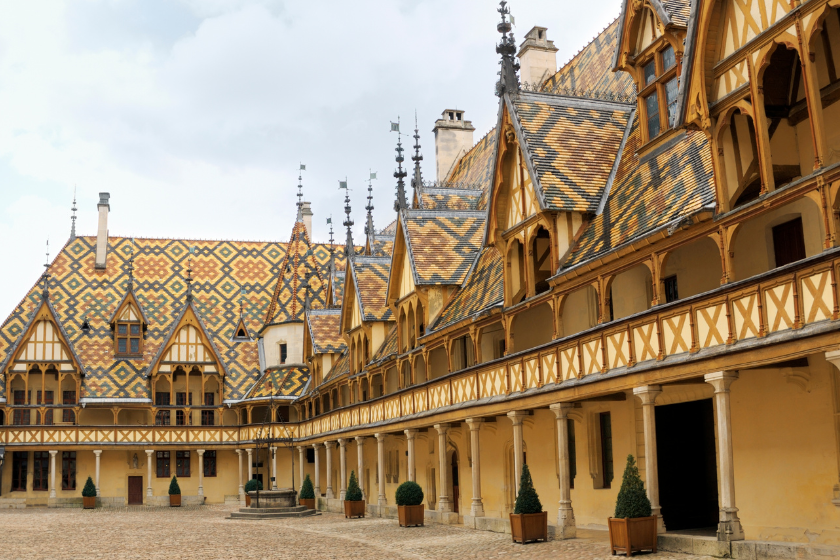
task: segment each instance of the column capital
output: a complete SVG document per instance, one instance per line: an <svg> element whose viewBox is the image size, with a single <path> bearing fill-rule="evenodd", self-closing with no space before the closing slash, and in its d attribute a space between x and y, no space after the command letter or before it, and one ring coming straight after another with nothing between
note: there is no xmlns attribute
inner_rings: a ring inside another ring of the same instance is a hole
<svg viewBox="0 0 840 560"><path fill-rule="evenodd" d="M840 369L840 349L836 350L824 352L825 359L830 363L839 369Z"/></svg>
<svg viewBox="0 0 840 560"><path fill-rule="evenodd" d="M568 415L574 408L574 403L569 403L566 402L562 403L556 403L549 406L550 410L552 410L556 416L556 419L566 419Z"/></svg>
<svg viewBox="0 0 840 560"><path fill-rule="evenodd" d="M254 450L252 448L249 448L245 449L246 452L249 456L252 455L252 454Z"/></svg>
<svg viewBox="0 0 840 560"><path fill-rule="evenodd" d="M276 452L277 448L276 446L271 446L270 449L272 452L272 453Z"/></svg>
<svg viewBox="0 0 840 560"><path fill-rule="evenodd" d="M639 397L643 405L654 405L657 397L662 393L662 387L659 385L648 385L644 386L633 388L633 394L638 397Z"/></svg>
<svg viewBox="0 0 840 560"><path fill-rule="evenodd" d="M93 452L98 458L101 455L102 451L103 450L93 450Z"/></svg>
<svg viewBox="0 0 840 560"><path fill-rule="evenodd" d="M339 438L337 441L340 447L343 448L345 447L348 442L348 439L346 438Z"/></svg>
<svg viewBox="0 0 840 560"><path fill-rule="evenodd" d="M363 445L366 438L367 437L361 436L356 436L354 439L358 445Z"/></svg>
<svg viewBox="0 0 840 560"><path fill-rule="evenodd" d="M58 450L49 450L49 454L53 457L58 453Z"/></svg>
<svg viewBox="0 0 840 560"><path fill-rule="evenodd" d="M206 452L205 451L204 449L198 449L200 450L196 450L196 451L199 456L204 456L202 455Z"/></svg>
<svg viewBox="0 0 840 560"><path fill-rule="evenodd" d="M439 424L434 424L434 428L440 433L438 434L446 434L451 427L451 424L445 423L441 423Z"/></svg>
<svg viewBox="0 0 840 560"><path fill-rule="evenodd" d="M242 454L242 450L240 449L236 449L235 451L238 456L241 456Z"/></svg>
<svg viewBox="0 0 840 560"><path fill-rule="evenodd" d="M149 457L151 457L154 452L154 450L145 450L146 455Z"/></svg>
<svg viewBox="0 0 840 560"><path fill-rule="evenodd" d="M485 421L483 418L468 418L465 420L468 425L471 431L479 430L481 426Z"/></svg>
<svg viewBox="0 0 840 560"><path fill-rule="evenodd" d="M321 444L315 443L311 444L311 446L312 448L317 450L320 445Z"/></svg>
<svg viewBox="0 0 840 560"><path fill-rule="evenodd" d="M388 434L382 433L375 433L374 436L377 440L379 442L384 442L387 435Z"/></svg>
<svg viewBox="0 0 840 560"><path fill-rule="evenodd" d="M704 375L704 381L714 386L715 393L728 393L731 384L739 378L739 373L736 371L719 371L717 372L709 373Z"/></svg>
<svg viewBox="0 0 840 560"><path fill-rule="evenodd" d="M507 417L512 421L513 425L521 425L525 417L529 415L528 411L523 411L512 411L507 413Z"/></svg>
<svg viewBox="0 0 840 560"><path fill-rule="evenodd" d="M336 443L335 441L326 441L328 442L324 442L324 444L327 449L331 449L335 447Z"/></svg>
<svg viewBox="0 0 840 560"><path fill-rule="evenodd" d="M416 429L407 429L403 431L408 440L413 440L418 432L418 430Z"/></svg>

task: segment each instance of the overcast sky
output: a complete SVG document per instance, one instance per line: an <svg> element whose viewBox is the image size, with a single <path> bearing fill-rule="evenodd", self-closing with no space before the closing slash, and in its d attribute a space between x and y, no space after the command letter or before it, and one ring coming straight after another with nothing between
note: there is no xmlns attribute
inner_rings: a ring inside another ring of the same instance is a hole
<svg viewBox="0 0 840 560"><path fill-rule="evenodd" d="M379 230L393 219L395 134L389 134L389 121L402 117L403 130L412 129L417 110L426 179L434 179L433 123L444 108L460 108L474 125L476 142L495 124L498 99L493 95L497 69L497 2L489 0L290 1L206 0L0 0L0 307L1 322L41 274L47 237L52 259L68 238L74 184L78 190L78 234L95 235L98 191L111 192L110 234L124 236L287 241L292 225L299 162L304 162L304 197L312 202L315 241L328 240L326 218L332 214L342 241L343 200L337 182L346 176L350 184L357 242L363 238L367 170L379 172L374 184L375 224ZM558 49L558 66L570 58L618 15L620 0L512 0L517 44L533 25L545 26Z"/></svg>

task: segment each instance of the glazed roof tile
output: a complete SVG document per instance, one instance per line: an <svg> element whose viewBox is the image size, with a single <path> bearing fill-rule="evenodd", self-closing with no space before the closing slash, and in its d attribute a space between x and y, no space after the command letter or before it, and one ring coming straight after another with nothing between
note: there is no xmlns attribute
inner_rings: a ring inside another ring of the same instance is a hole
<svg viewBox="0 0 840 560"><path fill-rule="evenodd" d="M342 375L349 373L349 353L346 348L339 358L333 365L328 373L325 377L322 385L339 377Z"/></svg>
<svg viewBox="0 0 840 560"><path fill-rule="evenodd" d="M433 331L439 330L491 307L503 304L503 261L496 248L491 246L483 249L473 269L460 289L446 306L435 324Z"/></svg>
<svg viewBox="0 0 840 560"><path fill-rule="evenodd" d="M344 270L337 270L332 273L331 280L332 302L334 302L334 306L340 307L343 297L346 273Z"/></svg>
<svg viewBox="0 0 840 560"><path fill-rule="evenodd" d="M371 256L378 257L391 257L393 250L394 239L395 239L394 235L389 235L377 234L374 239L374 245Z"/></svg>
<svg viewBox="0 0 840 560"><path fill-rule="evenodd" d="M485 225L485 212L407 210L401 216L408 245L416 284L461 284L479 253Z"/></svg>
<svg viewBox="0 0 840 560"><path fill-rule="evenodd" d="M312 310L307 315L307 324L310 336L313 343L315 353L319 353L342 352L346 346L340 331L340 323L341 309L327 309L325 310Z"/></svg>
<svg viewBox="0 0 840 560"><path fill-rule="evenodd" d="M451 210L478 210L478 206L481 199L482 191L478 190L470 190L464 189L460 190L450 189L424 189L420 198L421 207L424 209Z"/></svg>
<svg viewBox="0 0 840 560"><path fill-rule="evenodd" d="M310 378L310 372L308 367L300 365L290 365L288 366L268 369L252 386L246 394L245 399L269 399L273 392L274 398L295 398L302 394Z"/></svg>
<svg viewBox="0 0 840 560"><path fill-rule="evenodd" d="M383 321L392 320L393 315L386 303L386 293L391 261L391 257L372 257L356 256L351 261L350 267L353 275L354 283L360 303L360 310L365 321Z"/></svg>
<svg viewBox="0 0 840 560"><path fill-rule="evenodd" d="M396 355L398 348L398 332L396 322L388 332L383 342L377 350L372 358L371 362L376 363L384 360L391 356Z"/></svg>
<svg viewBox="0 0 840 560"><path fill-rule="evenodd" d="M451 171L445 183L439 186L451 185L457 189L466 184L471 188L478 189L481 193L475 209L482 210L486 208L488 196L492 180L496 142L496 129L493 128L468 152L458 161Z"/></svg>

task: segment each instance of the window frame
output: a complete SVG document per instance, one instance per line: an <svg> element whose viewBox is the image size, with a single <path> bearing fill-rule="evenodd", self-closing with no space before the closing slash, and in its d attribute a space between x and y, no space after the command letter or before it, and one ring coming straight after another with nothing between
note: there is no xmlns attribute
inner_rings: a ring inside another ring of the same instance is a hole
<svg viewBox="0 0 840 560"><path fill-rule="evenodd" d="M142 356L143 352L143 323L140 321L118 320L114 324L114 352L116 356ZM137 351L131 351L131 340L138 340L138 347ZM126 347L125 351L120 351L119 344L120 340L125 340ZM132 334L132 326L136 326L139 332L138 334ZM120 334L120 327L124 326L126 329L126 334Z"/></svg>
<svg viewBox="0 0 840 560"><path fill-rule="evenodd" d="M217 459L215 450L205 450L203 458L203 477L217 477Z"/></svg>
<svg viewBox="0 0 840 560"><path fill-rule="evenodd" d="M176 451L176 477L183 478L189 478L191 475L191 452L188 450L182 450L180 451Z"/></svg>
<svg viewBox="0 0 840 560"><path fill-rule="evenodd" d="M76 451L62 451L61 463L61 490L76 490L76 476L77 472L76 463Z"/></svg>
<svg viewBox="0 0 840 560"><path fill-rule="evenodd" d="M613 438L612 434L611 417L611 413L608 411L599 413L599 425L601 453L601 470L602 484L601 489L610 489L614 476Z"/></svg>
<svg viewBox="0 0 840 560"><path fill-rule="evenodd" d="M33 454L33 474L32 491L49 491L50 465L50 456L48 451L35 451Z"/></svg>
<svg viewBox="0 0 840 560"><path fill-rule="evenodd" d="M661 40L648 47L649 51L643 54L638 64L639 74L637 99L641 116L640 121L642 125L644 144L658 138L668 131L674 128L668 119L668 109L666 85L673 78L677 79L677 92L679 88L679 80L681 73L681 64L675 47L663 37ZM651 137L649 133L648 120L647 97L656 92L659 121L659 130L656 136ZM645 76L644 69L652 61L654 61L656 76L649 84L645 84ZM674 65L667 69L664 68L664 54L670 47L674 52Z"/></svg>
<svg viewBox="0 0 840 560"><path fill-rule="evenodd" d="M10 492L21 491L25 492L27 490L28 466L28 457L29 453L26 451L14 451L12 457L12 478Z"/></svg>
<svg viewBox="0 0 840 560"><path fill-rule="evenodd" d="M170 451L156 451L155 455L156 457L156 478L169 478L171 470L171 460Z"/></svg>

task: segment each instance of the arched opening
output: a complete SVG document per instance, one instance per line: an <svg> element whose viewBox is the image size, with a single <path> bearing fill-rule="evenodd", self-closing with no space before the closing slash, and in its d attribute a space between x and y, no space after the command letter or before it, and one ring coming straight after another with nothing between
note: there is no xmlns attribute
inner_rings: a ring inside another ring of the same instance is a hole
<svg viewBox="0 0 840 560"><path fill-rule="evenodd" d="M384 383L381 374L378 373L371 376L371 380L370 382L371 386L372 398L382 397L384 393Z"/></svg>
<svg viewBox="0 0 840 560"><path fill-rule="evenodd" d="M480 363L486 362L500 358L505 355L505 344L506 344L504 328L502 322L497 322L480 329L478 337L480 349L479 353Z"/></svg>
<svg viewBox="0 0 840 560"><path fill-rule="evenodd" d="M525 261L523 243L518 239L512 239L509 245L507 256L507 264L508 292L510 305L514 305L524 300L527 296L527 288L525 282Z"/></svg>
<svg viewBox="0 0 840 560"><path fill-rule="evenodd" d="M452 363L452 371L458 371L475 365L475 350L472 338L468 335L464 335L452 341L451 349Z"/></svg>
<svg viewBox="0 0 840 560"><path fill-rule="evenodd" d="M416 347L415 317L415 313L413 307L409 304L409 309L407 317L408 327L408 350L412 349Z"/></svg>
<svg viewBox="0 0 840 560"><path fill-rule="evenodd" d="M61 391L60 396L61 400L60 403L66 407L61 412L61 423L66 424L75 424L76 417L75 412L71 407L77 404L77 400L76 381L72 375L66 375L61 379L60 388Z"/></svg>
<svg viewBox="0 0 840 560"><path fill-rule="evenodd" d="M360 397L360 401L367 401L370 397L370 390L368 381L366 378L361 380L360 389L361 392Z"/></svg>
<svg viewBox="0 0 840 560"><path fill-rule="evenodd" d="M407 316L404 308L401 308L399 318L399 331L398 329L400 349L402 353L408 351L408 329Z"/></svg>
<svg viewBox="0 0 840 560"><path fill-rule="evenodd" d="M340 389L340 406L347 406L352 403L350 403L350 390L348 385L343 385Z"/></svg>
<svg viewBox="0 0 840 560"><path fill-rule="evenodd" d="M409 360L404 360L401 365L403 387L408 387L412 385L411 372L411 366Z"/></svg>
<svg viewBox="0 0 840 560"><path fill-rule="evenodd" d="M350 367L351 373L358 373L357 367L356 356L356 344L355 339L352 339L350 343L349 356Z"/></svg>
<svg viewBox="0 0 840 560"><path fill-rule="evenodd" d="M422 303L418 301L416 311L417 333L416 337L422 337L425 333L425 318L424 309Z"/></svg>
<svg viewBox="0 0 840 560"><path fill-rule="evenodd" d="M428 365L427 378L430 380L443 376L449 373L449 365L447 352L445 346L438 346L438 347L430 351L428 355ZM417 364L419 364L422 358L418 358Z"/></svg>
<svg viewBox="0 0 840 560"><path fill-rule="evenodd" d="M667 255L662 265L660 276L660 297L662 302L667 303L709 291L719 287L722 274L720 253L717 243L710 238L705 237L675 249Z"/></svg>
<svg viewBox="0 0 840 560"><path fill-rule="evenodd" d="M802 65L797 51L784 45L776 45L769 58L769 63L761 72L761 82L763 89L764 110L768 127L766 132L769 138L772 164L772 171L775 188L781 187L811 172L814 159L809 113L805 97L805 86L802 76Z"/></svg>
<svg viewBox="0 0 840 560"><path fill-rule="evenodd" d="M822 17L811 38L809 52L814 54L814 64L822 105L822 116L827 152L824 156L824 165L829 165L840 161L840 127L829 124L840 122L840 97L836 94L840 87L840 11L836 8L828 8Z"/></svg>
<svg viewBox="0 0 840 560"><path fill-rule="evenodd" d="M414 364L414 373L415 383L419 384L427 381L427 370L425 360L421 354L415 359Z"/></svg>
<svg viewBox="0 0 840 560"><path fill-rule="evenodd" d="M248 420L248 413L247 409L242 409L241 412L241 417L240 421L241 425L246 425L249 423Z"/></svg>
<svg viewBox="0 0 840 560"><path fill-rule="evenodd" d="M23 374L16 374L9 381L13 407L18 407L29 404L29 397L26 385L26 381ZM18 408L14 408L13 413L12 424L17 425L29 425L31 420L31 411L28 409Z"/></svg>
<svg viewBox="0 0 840 560"><path fill-rule="evenodd" d="M385 374L386 378L386 394L391 394L397 392L399 389L399 378L397 369L393 367L386 370Z"/></svg>
<svg viewBox="0 0 840 560"><path fill-rule="evenodd" d="M561 336L565 337L570 336L593 327L597 324L598 318L598 300L597 293L592 286L587 286L569 294L563 300L561 314Z"/></svg>
<svg viewBox="0 0 840 560"><path fill-rule="evenodd" d="M610 283L608 289L609 299L608 306L609 320L617 320L649 309L652 301L652 279L649 268L644 265L638 265L615 276Z"/></svg>
<svg viewBox="0 0 840 560"><path fill-rule="evenodd" d="M728 115L721 126L717 138L719 148L722 153L721 170L725 182L728 201L732 209L758 198L761 190L761 182L758 153L754 122L751 116L737 109Z"/></svg>
<svg viewBox="0 0 840 560"><path fill-rule="evenodd" d="M156 413L155 420L155 425L160 426L167 426L171 425L171 414L169 410L160 410Z"/></svg>
<svg viewBox="0 0 840 560"><path fill-rule="evenodd" d="M536 347L551 341L553 337L553 315L551 307L547 302L518 313L514 318L511 327L512 331L511 335L513 351L516 352Z"/></svg>
<svg viewBox="0 0 840 560"><path fill-rule="evenodd" d="M544 227L538 226L536 234L531 241L531 248L534 284L535 295L548 291L550 287L547 280L552 274L551 243L551 238L549 232Z"/></svg>

